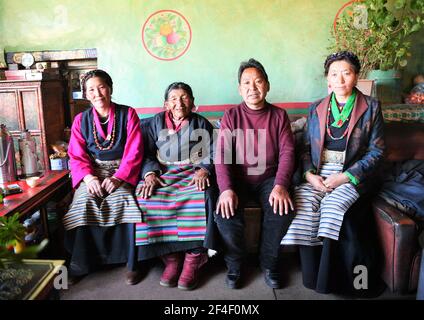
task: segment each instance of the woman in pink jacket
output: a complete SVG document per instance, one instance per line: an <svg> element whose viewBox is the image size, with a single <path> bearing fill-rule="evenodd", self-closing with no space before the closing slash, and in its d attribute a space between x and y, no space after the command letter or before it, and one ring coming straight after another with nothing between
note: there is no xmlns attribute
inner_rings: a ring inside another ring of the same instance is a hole
<svg viewBox="0 0 424 320"><path fill-rule="evenodd" d="M92 107L76 116L73 122L69 147L69 153L73 186L75 193L70 209L63 219L65 230L65 246L70 254L69 274L73 279L77 279L101 265L116 263L126 263L130 254L134 224L141 221L141 214L136 203L133 193L134 188L138 182L143 152L143 145L139 119L133 108L112 102L111 97L113 89L112 78L103 70L94 70L87 73L82 81L84 97L91 102ZM133 284L132 274L127 274L127 282Z"/></svg>

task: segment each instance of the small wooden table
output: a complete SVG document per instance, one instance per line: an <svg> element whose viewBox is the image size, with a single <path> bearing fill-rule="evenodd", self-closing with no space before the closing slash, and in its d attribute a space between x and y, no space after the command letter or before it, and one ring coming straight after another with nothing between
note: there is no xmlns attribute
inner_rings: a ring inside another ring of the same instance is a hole
<svg viewBox="0 0 424 320"><path fill-rule="evenodd" d="M24 180L22 180L8 183L4 185L17 184L22 188L23 192L16 194L5 196L3 204L0 204L0 216L6 216L11 215L17 212L23 217L40 209L43 226L48 238L47 212L44 207L52 198L52 197L70 190L71 184L71 180L69 174L69 170L61 170L59 171L46 171L42 177L39 185L33 188L29 187Z"/></svg>
<svg viewBox="0 0 424 320"><path fill-rule="evenodd" d="M47 299L54 288L54 280L56 275L65 261L63 260L24 259L20 264L9 264L8 269L1 269L0 273L4 273L2 277L4 281L3 286L4 293L0 293L6 300L42 300Z"/></svg>

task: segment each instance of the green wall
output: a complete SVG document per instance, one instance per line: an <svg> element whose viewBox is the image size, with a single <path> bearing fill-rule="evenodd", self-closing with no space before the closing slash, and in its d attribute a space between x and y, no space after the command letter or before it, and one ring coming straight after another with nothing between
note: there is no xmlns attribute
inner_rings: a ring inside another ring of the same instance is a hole
<svg viewBox="0 0 424 320"><path fill-rule="evenodd" d="M185 81L193 87L197 103L202 105L238 103L240 99L237 89L237 69L241 61L253 57L263 63L270 77L271 89L268 98L269 102L312 101L324 95L326 91L322 70L323 59L326 55L330 30L336 12L347 0L176 0L172 1L110 0L0 0L0 45L6 52L15 51L60 50L87 48L98 48L98 65L112 74L114 82L114 101L138 107L155 107L163 104L163 92L168 84L174 81ZM148 17L154 12L163 9L176 10L185 16L191 25L193 35L190 48L181 58L171 61L159 61L146 52L141 42L141 28Z"/></svg>

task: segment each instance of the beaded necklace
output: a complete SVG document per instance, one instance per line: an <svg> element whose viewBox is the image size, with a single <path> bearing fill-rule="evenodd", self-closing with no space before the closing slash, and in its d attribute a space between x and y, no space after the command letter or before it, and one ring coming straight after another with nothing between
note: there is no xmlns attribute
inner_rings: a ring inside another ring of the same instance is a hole
<svg viewBox="0 0 424 320"><path fill-rule="evenodd" d="M97 131L95 122L93 116L93 134L96 147L101 150L104 151L110 150L113 146L115 138L116 124L116 118L114 119L113 124L111 135L109 135L106 137L106 141L108 140L110 141L107 147L104 147L99 143L97 135Z"/></svg>
<svg viewBox="0 0 424 320"><path fill-rule="evenodd" d="M107 124L109 121L110 116L108 116L106 120L103 122L100 121L100 117L99 120L100 124L103 125Z"/></svg>
<svg viewBox="0 0 424 320"><path fill-rule="evenodd" d="M326 130L327 134L332 140L336 141L341 140L347 135L348 131L349 125L347 125L343 133L340 137L335 137L331 134L330 123L330 116L331 108L329 104L328 108L326 126ZM350 116L347 118L346 118L344 122L349 121Z"/></svg>

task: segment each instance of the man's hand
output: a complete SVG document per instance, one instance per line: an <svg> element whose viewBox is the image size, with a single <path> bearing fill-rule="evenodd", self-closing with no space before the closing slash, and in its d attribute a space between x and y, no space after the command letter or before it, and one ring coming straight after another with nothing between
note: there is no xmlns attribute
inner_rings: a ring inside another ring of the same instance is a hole
<svg viewBox="0 0 424 320"><path fill-rule="evenodd" d="M275 215L278 212L281 217L283 213L287 215L289 213L289 209L294 210L294 206L292 201L288 192L283 186L279 185L275 185L269 197L269 202L273 209Z"/></svg>
<svg viewBox="0 0 424 320"><path fill-rule="evenodd" d="M105 190L103 189L99 180L98 177L91 175L89 175L84 178L84 182L86 183L88 193L95 196L102 198L105 194Z"/></svg>
<svg viewBox="0 0 424 320"><path fill-rule="evenodd" d="M307 181L308 182L313 186L315 190L322 192L330 192L333 190L329 188L324 184L324 178L318 175L308 172L305 177Z"/></svg>
<svg viewBox="0 0 424 320"><path fill-rule="evenodd" d="M122 181L119 179L113 176L112 177L108 177L104 179L101 185L102 188L109 194L110 194L113 192L122 185Z"/></svg>
<svg viewBox="0 0 424 320"><path fill-rule="evenodd" d="M230 217L235 215L235 210L237 209L238 205L238 198L236 194L233 190L229 189L221 193L217 206L216 214L221 214L222 218L226 218L229 219Z"/></svg>
<svg viewBox="0 0 424 320"><path fill-rule="evenodd" d="M199 168L201 169L196 170L193 178L189 184L189 186L195 184L197 188L197 190L202 191L206 189L206 188L210 186L209 178L209 174L207 170L203 168Z"/></svg>
<svg viewBox="0 0 424 320"><path fill-rule="evenodd" d="M161 178L156 175L156 173L152 173L145 177L144 184L138 191L137 194L140 194L142 198L146 199L152 196L153 193L155 189L156 189L160 186L164 187L167 186Z"/></svg>
<svg viewBox="0 0 424 320"><path fill-rule="evenodd" d="M341 173L334 173L336 174L332 174L326 178L323 182L323 183L326 187L330 189L334 189L341 185L349 182L350 181L348 177L345 174Z"/></svg>

